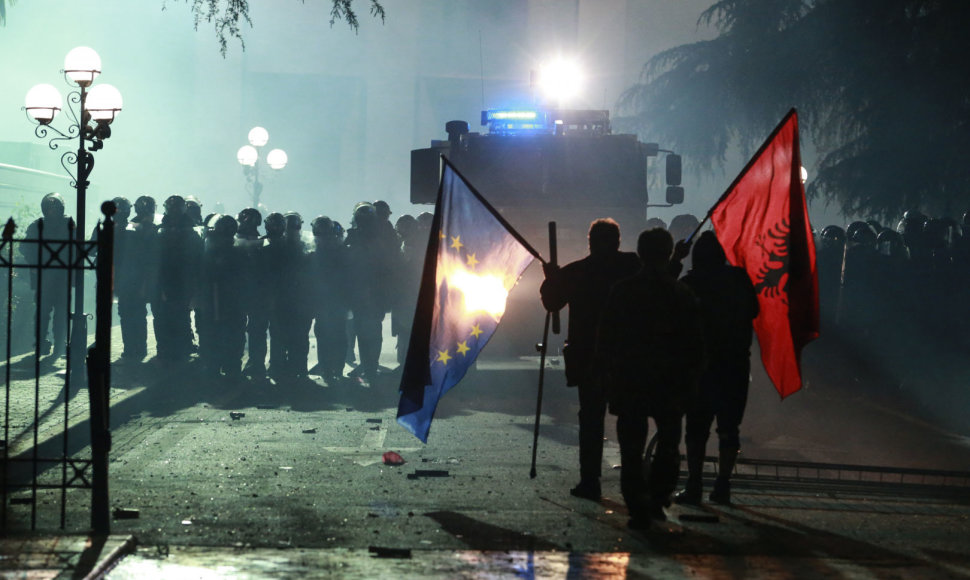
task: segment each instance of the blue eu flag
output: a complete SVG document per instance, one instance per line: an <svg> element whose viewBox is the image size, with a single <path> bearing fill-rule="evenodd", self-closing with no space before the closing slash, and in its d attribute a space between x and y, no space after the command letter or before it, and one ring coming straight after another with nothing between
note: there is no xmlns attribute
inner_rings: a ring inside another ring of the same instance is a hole
<svg viewBox="0 0 970 580"><path fill-rule="evenodd" d="M538 254L465 180L446 159L427 250L418 301L400 389L401 395L397 417L398 422L422 441L426 443L434 412L441 397L460 381L497 328L505 309L508 294L526 268Z"/></svg>

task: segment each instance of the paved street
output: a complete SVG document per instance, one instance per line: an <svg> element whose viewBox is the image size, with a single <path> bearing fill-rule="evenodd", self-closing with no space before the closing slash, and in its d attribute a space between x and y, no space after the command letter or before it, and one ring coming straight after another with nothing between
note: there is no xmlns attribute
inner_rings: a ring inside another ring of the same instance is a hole
<svg viewBox="0 0 970 580"><path fill-rule="evenodd" d="M367 388L351 382L329 387L320 381L291 386L217 383L200 380L195 367L169 368L153 363L113 367L111 481L112 535L133 535L139 547L107 576L111 578L181 577L300 578L310 575L352 577L565 577L575 575L649 577L967 577L970 572L970 509L964 481L950 494L907 492L872 485L857 489L772 485L763 479L737 482L734 507L670 508L671 520L647 532L629 532L619 489L619 471L606 468L602 504L571 498L567 491L576 481L576 394L565 386L557 357L548 366L536 479L529 478L538 361L486 359L441 402L426 446L396 424L397 376L391 373ZM743 431L745 458L962 471L970 464L968 439L872 394L842 392L809 371L809 387L782 402L757 369ZM89 520L86 491L71 490L67 501L68 532L83 533ZM39 528L55 529L57 517L55 492L41 492ZM82 441L86 427L83 397L71 398L72 441ZM43 401L57 396L57 372L40 381ZM604 463L619 463L615 434L609 432ZM397 451L407 463L400 466L383 465L382 453ZM12 451L30 448L30 437L10 437ZM393 339L387 340L382 363L393 368ZM28 507L12 504L10 514L26 514Z"/></svg>

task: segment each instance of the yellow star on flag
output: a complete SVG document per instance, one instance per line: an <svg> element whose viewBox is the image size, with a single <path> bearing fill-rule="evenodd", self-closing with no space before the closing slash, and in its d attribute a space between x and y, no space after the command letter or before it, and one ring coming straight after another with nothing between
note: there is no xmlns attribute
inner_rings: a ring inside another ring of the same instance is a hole
<svg viewBox="0 0 970 580"><path fill-rule="evenodd" d="M450 246L451 247L455 249L458 250L464 245L460 240L460 235L458 236L451 236L452 242Z"/></svg>
<svg viewBox="0 0 970 580"><path fill-rule="evenodd" d="M457 344L457 354L460 354L464 356L470 349L471 348L467 346L467 341L462 341Z"/></svg>
<svg viewBox="0 0 970 580"><path fill-rule="evenodd" d="M438 351L438 356L436 360L441 362L445 365L447 365L447 361L454 357L449 356L448 349L443 351Z"/></svg>
<svg viewBox="0 0 970 580"><path fill-rule="evenodd" d="M476 324L472 327L471 334L473 337L478 338L480 334L484 333L483 332L480 327L479 324Z"/></svg>
<svg viewBox="0 0 970 580"><path fill-rule="evenodd" d="M479 262L479 261L474 253L473 253L466 255L467 265L470 267L475 267Z"/></svg>

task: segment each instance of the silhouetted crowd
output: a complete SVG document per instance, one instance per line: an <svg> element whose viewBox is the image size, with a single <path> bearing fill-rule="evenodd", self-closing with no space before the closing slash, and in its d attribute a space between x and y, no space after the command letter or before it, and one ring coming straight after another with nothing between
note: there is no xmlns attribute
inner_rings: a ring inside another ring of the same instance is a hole
<svg viewBox="0 0 970 580"><path fill-rule="evenodd" d="M204 216L197 199L173 195L166 199L159 217L154 198L142 195L132 205L126 198L115 198L115 285L123 345L122 361L143 361L148 355L147 312L151 308L158 360L165 364L185 363L196 353L205 373L212 378L295 381L316 373L330 384L344 379L345 362L355 367L347 376L369 382L381 371L382 325L388 313L401 357L407 344L432 215L402 216L393 225L390 221L391 210L386 202L361 202L355 205L349 230L327 215L314 218L307 233L302 217L296 212L262 214L256 208L245 208L235 216L217 213ZM317 349L317 366L309 368L311 328ZM354 360L355 344L359 362Z"/></svg>

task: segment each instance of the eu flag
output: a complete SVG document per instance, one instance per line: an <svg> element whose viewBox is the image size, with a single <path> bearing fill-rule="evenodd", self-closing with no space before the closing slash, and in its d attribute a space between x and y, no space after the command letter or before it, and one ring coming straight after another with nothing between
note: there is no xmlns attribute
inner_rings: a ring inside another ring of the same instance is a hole
<svg viewBox="0 0 970 580"><path fill-rule="evenodd" d="M505 310L508 293L537 253L465 180L449 162L445 160L425 261L418 301L400 389L401 393L397 421L422 441L426 443L434 412L441 397L462 379L496 329Z"/></svg>

